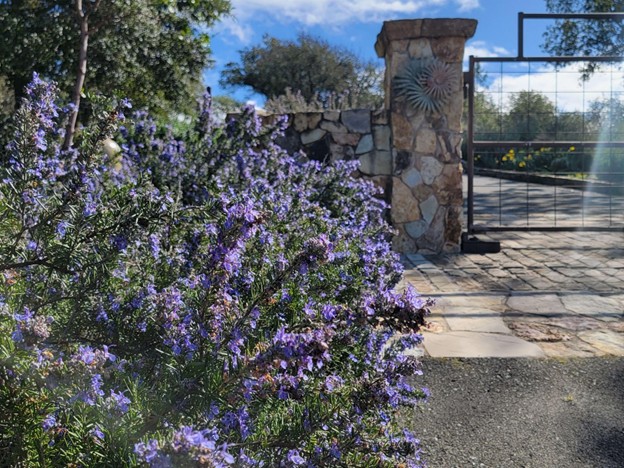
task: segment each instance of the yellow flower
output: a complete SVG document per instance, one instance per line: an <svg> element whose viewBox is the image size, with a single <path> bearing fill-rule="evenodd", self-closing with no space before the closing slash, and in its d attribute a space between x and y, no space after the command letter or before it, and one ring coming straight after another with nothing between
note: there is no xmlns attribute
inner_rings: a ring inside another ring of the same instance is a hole
<svg viewBox="0 0 624 468"><path fill-rule="evenodd" d="M506 154L504 157L503 155L502 161L506 161L508 160L508 156Z"/></svg>
<svg viewBox="0 0 624 468"><path fill-rule="evenodd" d="M510 149L509 152L509 154L513 155L515 152L515 150L514 149Z"/></svg>
<svg viewBox="0 0 624 468"><path fill-rule="evenodd" d="M532 160L532 155L530 154L528 154L526 158L528 160Z"/></svg>
<svg viewBox="0 0 624 468"><path fill-rule="evenodd" d="M521 168L523 168L527 165L526 164L524 161L520 161L522 162L519 162L518 166Z"/></svg>
<svg viewBox="0 0 624 468"><path fill-rule="evenodd" d="M575 151L575 147L573 146L572 145L569 149L570 152Z"/></svg>

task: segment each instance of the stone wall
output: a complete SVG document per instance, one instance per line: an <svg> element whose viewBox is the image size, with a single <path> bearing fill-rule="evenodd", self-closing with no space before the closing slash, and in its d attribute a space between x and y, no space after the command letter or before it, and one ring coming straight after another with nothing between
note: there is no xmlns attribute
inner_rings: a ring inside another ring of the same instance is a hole
<svg viewBox="0 0 624 468"><path fill-rule="evenodd" d="M369 177L384 189L386 199L390 200L391 193L389 187L390 177L393 171L392 162L392 147L390 129L388 122L388 114L385 110L373 111L369 109L356 109L352 110L333 110L322 112L311 112L288 114L288 125L284 137L278 140L279 144L290 152L303 151L309 159L321 161L353 160L357 159L360 163L359 170L362 176ZM275 118L271 115L264 117L267 124Z"/></svg>

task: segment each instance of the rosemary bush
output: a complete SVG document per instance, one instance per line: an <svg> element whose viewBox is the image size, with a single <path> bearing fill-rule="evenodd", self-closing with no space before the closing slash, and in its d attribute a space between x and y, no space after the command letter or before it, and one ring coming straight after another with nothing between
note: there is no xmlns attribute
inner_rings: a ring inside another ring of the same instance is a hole
<svg viewBox="0 0 624 468"><path fill-rule="evenodd" d="M398 406L417 404L426 394L407 378L419 373L417 361L401 352L420 341L419 329L431 304L410 289L394 292L402 268L387 239L391 231L383 219L384 205L370 181L352 179L353 163L323 165L288 155L274 143L278 130L263 129L251 110L220 128L211 127L209 96L194 127L179 139L141 111L125 120L123 103L96 106L94 123L82 131L76 148L61 150L63 110L57 107L55 86L35 77L13 122L13 138L2 154L0 172L0 378L0 465L79 466L420 466L418 442L411 433L396 426L394 414ZM106 155L100 143L115 132L122 152Z"/></svg>

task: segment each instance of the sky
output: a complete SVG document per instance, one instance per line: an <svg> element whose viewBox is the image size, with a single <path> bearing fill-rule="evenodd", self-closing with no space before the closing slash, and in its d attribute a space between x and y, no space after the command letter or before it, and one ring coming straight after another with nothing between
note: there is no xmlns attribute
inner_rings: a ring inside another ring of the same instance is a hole
<svg viewBox="0 0 624 468"><path fill-rule="evenodd" d="M204 72L205 83L212 87L214 95L226 94L244 102L252 102L261 107L265 99L246 88L223 88L218 83L221 71L227 62L238 61L240 50L260 43L264 34L283 39L294 39L300 31L320 37L332 44L349 49L364 60L374 60L383 68L383 60L376 57L374 43L384 21L398 19L443 18L470 18L479 20L475 36L467 42L465 60L470 55L481 56L517 56L517 23L519 10L528 13L547 13L544 0L424 0L232 0L233 15L221 21L211 32L214 67ZM577 97L579 81L576 73L558 74L555 81L543 64L533 64L530 75L518 65L514 74L504 76L490 75L488 86L505 92L525 88L554 93L553 84L556 80L558 106L571 109L584 107ZM525 56L543 56L540 46L545 27L553 23L546 20L525 20ZM601 76L584 85L587 89L604 90L609 76ZM568 88L570 93L560 92Z"/></svg>

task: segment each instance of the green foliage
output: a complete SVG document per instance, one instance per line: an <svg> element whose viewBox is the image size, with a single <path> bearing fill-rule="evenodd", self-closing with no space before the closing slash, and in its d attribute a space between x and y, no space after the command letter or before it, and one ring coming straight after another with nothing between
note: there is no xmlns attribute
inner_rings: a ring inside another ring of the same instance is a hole
<svg viewBox="0 0 624 468"><path fill-rule="evenodd" d="M304 100L308 102L319 98L323 100L331 94L346 94L357 97L360 104L364 107L374 106L380 102L379 86L381 75L376 66L358 59L353 53L343 48L332 46L322 39L301 33L296 41L282 40L266 35L262 44L244 49L240 53L240 63L229 62L224 70L221 81L222 85L239 86L249 86L256 92L270 98L275 98L286 94L288 89L295 93L300 93Z"/></svg>
<svg viewBox="0 0 624 468"><path fill-rule="evenodd" d="M542 139L554 139L556 109L554 104L545 96L540 93L532 91L521 91L511 95L509 105L510 109L504 121L504 132L507 139L521 141L532 141Z"/></svg>
<svg viewBox="0 0 624 468"><path fill-rule="evenodd" d="M103 0L99 8L92 13L89 19L89 35L88 69L85 87L89 91L128 97L138 106L164 114L173 105L181 111L192 111L194 99L188 99L200 95L201 72L209 65L209 37L204 31L230 10L229 0L205 0L185 1L163 0ZM5 77L15 96L19 98L34 71L57 82L62 91L69 93L74 82L78 60L79 34L75 17L73 0L5 0L0 3L0 75Z"/></svg>
<svg viewBox="0 0 624 468"><path fill-rule="evenodd" d="M591 57L596 56L622 56L624 52L624 22L615 20L557 20L554 25L549 27L544 34L543 50L554 56L570 56L579 55ZM552 13L609 13L624 12L624 2L620 0L546 0L546 9ZM600 66L596 63L589 63L584 68L585 78Z"/></svg>

